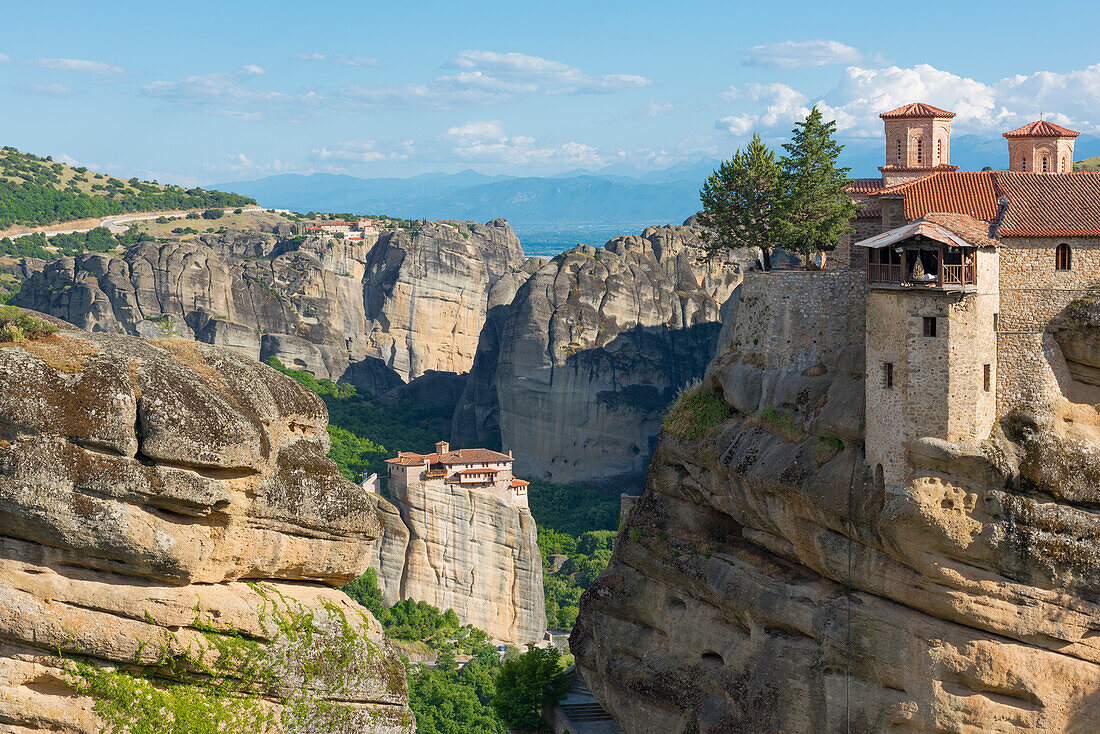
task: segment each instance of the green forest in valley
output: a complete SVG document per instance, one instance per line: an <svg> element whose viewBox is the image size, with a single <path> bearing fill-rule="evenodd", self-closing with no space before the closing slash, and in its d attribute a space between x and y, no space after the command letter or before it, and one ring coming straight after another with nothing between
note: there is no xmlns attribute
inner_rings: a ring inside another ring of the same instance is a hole
<svg viewBox="0 0 1100 734"><path fill-rule="evenodd" d="M239 207L256 203L254 199L238 194L147 182L132 178L126 181L53 161L51 157L42 158L7 146L0 150L0 231L16 225L37 226L89 218L98 218L132 212L205 208Z"/></svg>

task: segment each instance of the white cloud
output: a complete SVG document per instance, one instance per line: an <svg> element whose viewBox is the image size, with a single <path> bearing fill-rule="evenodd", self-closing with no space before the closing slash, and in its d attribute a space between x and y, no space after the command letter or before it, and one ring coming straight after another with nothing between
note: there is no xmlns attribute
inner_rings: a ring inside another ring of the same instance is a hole
<svg viewBox="0 0 1100 734"><path fill-rule="evenodd" d="M317 53L310 53L308 54L295 54L290 57L294 60L319 62L328 61L334 64L352 67L379 67L382 65L380 60L374 57L364 56L351 56L340 54L329 55Z"/></svg>
<svg viewBox="0 0 1100 734"><path fill-rule="evenodd" d="M654 100L650 100L646 108L646 115L650 117L656 117L665 115L673 110L673 105L670 103L660 103Z"/></svg>
<svg viewBox="0 0 1100 734"><path fill-rule="evenodd" d="M69 166L76 167L80 165L79 161L66 154L62 153L61 155L56 158L56 160Z"/></svg>
<svg viewBox="0 0 1100 734"><path fill-rule="evenodd" d="M531 136L507 136L500 121L483 120L450 127L442 137L451 144L451 152L465 160L493 164L555 163L573 166L600 166L605 163L604 158L596 148L573 140L557 146L539 146Z"/></svg>
<svg viewBox="0 0 1100 734"><path fill-rule="evenodd" d="M241 79L257 75L243 70L238 74L215 73L190 76L177 81L156 81L144 85L142 89L145 94L162 98L179 106L200 109L209 113L241 120L254 120L272 116L295 116L321 102L324 98L311 91L288 93L271 90L257 90L243 84Z"/></svg>
<svg viewBox="0 0 1100 734"><path fill-rule="evenodd" d="M644 76L629 74L592 75L562 62L515 52L507 53L469 49L459 52L449 65L462 69L474 70L510 81L533 85L547 93L567 94L580 93L603 93L650 86L653 82Z"/></svg>
<svg viewBox="0 0 1100 734"><path fill-rule="evenodd" d="M0 63L10 63L10 58L7 54L3 53L0 53Z"/></svg>
<svg viewBox="0 0 1100 734"><path fill-rule="evenodd" d="M26 61L27 65L54 70L70 71L102 75L109 75L123 73L124 69L118 66L104 62L80 59L62 58L39 58Z"/></svg>
<svg viewBox="0 0 1100 734"><path fill-rule="evenodd" d="M745 50L742 57L743 63L748 66L755 66L768 68L791 69L803 67L815 67L836 64L853 64L861 61L861 54L855 48L836 41L826 40L812 40L803 42L789 41L754 46Z"/></svg>
<svg viewBox="0 0 1100 734"><path fill-rule="evenodd" d="M266 71L263 67L253 64L246 64L241 69L241 73L248 75L261 75L266 73Z"/></svg>
<svg viewBox="0 0 1100 734"><path fill-rule="evenodd" d="M58 83L43 84L25 85L17 88L25 93L50 96L68 96L75 91L67 85Z"/></svg>
<svg viewBox="0 0 1100 734"><path fill-rule="evenodd" d="M795 120L804 117L809 111L808 98L802 93L785 84L776 82L769 84L750 83L743 89L731 88L719 96L728 101L734 100L748 107L748 111L720 118L716 123L717 127L737 137L741 137L756 129L764 130L778 126L787 126Z"/></svg>
<svg viewBox="0 0 1100 734"><path fill-rule="evenodd" d="M400 161L408 158L408 154L394 151L384 152L376 149L375 140L362 142L348 141L339 143L331 147L324 147L313 150L313 156L320 161L348 161L364 163L383 161ZM402 144L404 148L408 149L412 147L412 142L408 141Z"/></svg>

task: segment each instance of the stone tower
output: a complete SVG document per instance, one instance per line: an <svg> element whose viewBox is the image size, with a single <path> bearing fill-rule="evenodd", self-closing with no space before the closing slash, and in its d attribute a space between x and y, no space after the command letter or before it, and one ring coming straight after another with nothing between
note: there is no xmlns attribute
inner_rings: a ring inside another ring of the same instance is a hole
<svg viewBox="0 0 1100 734"><path fill-rule="evenodd" d="M1009 163L1009 170L1036 173L1072 173L1074 141L1081 134L1045 120L1040 120L1003 134L1008 141Z"/></svg>
<svg viewBox="0 0 1100 734"><path fill-rule="evenodd" d="M951 121L956 114L925 103L910 103L881 114L885 127L886 149L886 163L880 167L883 187L905 182L936 171L953 171L958 168L949 164Z"/></svg>
<svg viewBox="0 0 1100 734"><path fill-rule="evenodd" d="M997 252L993 241L980 234L980 223L959 215L931 214L908 225L859 243L870 250L866 310L866 451L878 485L882 488L904 484L913 468L908 453L921 450L922 441L975 442L987 438L996 414L997 346L995 324L999 308Z"/></svg>

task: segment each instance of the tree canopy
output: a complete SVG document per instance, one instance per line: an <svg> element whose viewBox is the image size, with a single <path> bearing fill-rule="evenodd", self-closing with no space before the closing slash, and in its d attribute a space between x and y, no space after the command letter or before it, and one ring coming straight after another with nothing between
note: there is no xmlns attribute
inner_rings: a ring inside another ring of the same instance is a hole
<svg viewBox="0 0 1100 734"><path fill-rule="evenodd" d="M541 711L545 704L557 702L565 696L571 684L571 677L565 674L560 667L561 653L554 647L541 648L529 647L527 652L515 659L506 661L497 676L495 686L497 695L493 701L493 707L497 714L509 727L526 731L537 731L541 725Z"/></svg>

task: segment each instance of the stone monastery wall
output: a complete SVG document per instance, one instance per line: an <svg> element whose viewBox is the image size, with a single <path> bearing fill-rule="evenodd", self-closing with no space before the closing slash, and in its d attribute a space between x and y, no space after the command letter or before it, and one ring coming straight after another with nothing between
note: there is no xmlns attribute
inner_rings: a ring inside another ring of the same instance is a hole
<svg viewBox="0 0 1100 734"><path fill-rule="evenodd" d="M1060 386L1068 384L1071 377L1060 350L1048 330L1050 323L1074 300L1095 293L1090 288L1100 282L1100 238L1009 238L1005 237L1000 248L1000 309L997 339L998 364L997 413L1002 416L1021 405L1048 405L1053 397L1065 392ZM1055 248L1063 241L1072 247L1072 267L1068 270L1056 270Z"/></svg>
<svg viewBox="0 0 1100 734"><path fill-rule="evenodd" d="M866 270L837 269L820 271L752 271L744 274L732 346L740 351L745 359L765 368L787 367L801 370L819 364L822 354L853 350L861 362L864 337L866 288Z"/></svg>

